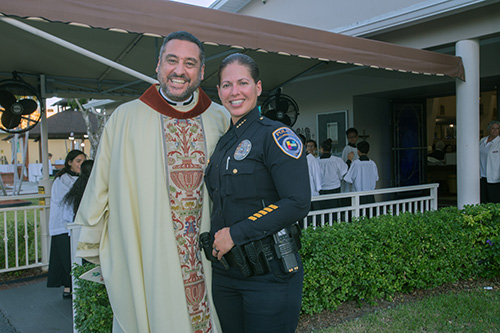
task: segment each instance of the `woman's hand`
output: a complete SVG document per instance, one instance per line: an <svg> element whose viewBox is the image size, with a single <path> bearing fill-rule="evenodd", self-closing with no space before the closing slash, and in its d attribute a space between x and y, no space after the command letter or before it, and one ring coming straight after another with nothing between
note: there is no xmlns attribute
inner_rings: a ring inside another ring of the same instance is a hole
<svg viewBox="0 0 500 333"><path fill-rule="evenodd" d="M214 238L213 248L214 248L213 252L213 256L217 257L219 261L221 259L223 255L230 251L235 244L234 243L230 234L230 229L229 227L225 227L215 233Z"/></svg>

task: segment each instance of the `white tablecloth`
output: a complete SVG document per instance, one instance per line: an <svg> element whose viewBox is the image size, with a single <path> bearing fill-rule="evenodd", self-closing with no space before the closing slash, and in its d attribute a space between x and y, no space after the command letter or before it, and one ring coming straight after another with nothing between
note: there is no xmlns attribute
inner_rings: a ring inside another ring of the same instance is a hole
<svg viewBox="0 0 500 333"><path fill-rule="evenodd" d="M0 165L0 173L13 173L14 171L14 165L12 164L7 164L5 165Z"/></svg>
<svg viewBox="0 0 500 333"><path fill-rule="evenodd" d="M42 169L42 163L32 163L34 164L29 164L28 168L29 182L38 182L39 180L43 178Z"/></svg>

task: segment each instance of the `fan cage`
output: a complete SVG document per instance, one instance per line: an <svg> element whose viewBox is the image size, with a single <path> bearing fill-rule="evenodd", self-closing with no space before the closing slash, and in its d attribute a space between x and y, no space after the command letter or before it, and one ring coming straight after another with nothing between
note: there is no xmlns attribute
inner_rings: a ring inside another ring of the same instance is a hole
<svg viewBox="0 0 500 333"><path fill-rule="evenodd" d="M33 99L37 104L37 109L32 113L28 115L22 115L19 125L11 129L7 128L0 122L0 129L9 133L20 133L28 131L38 124L41 118L43 110L43 101L34 87L23 81L17 80L5 80L0 82L0 90L5 90L15 96L17 102L23 99ZM6 108L0 104L0 117L6 110Z"/></svg>
<svg viewBox="0 0 500 333"><path fill-rule="evenodd" d="M297 120L299 113L299 109L297 104L293 98L287 95L283 94L279 94L279 103L283 100L287 102L288 106L287 111L283 112L291 119L291 124L286 124L290 127L294 125ZM264 116L269 116L270 113L274 111L275 112L283 111L278 109L278 95L272 95L263 102L261 109ZM275 119L271 117L269 118L280 121L279 119Z"/></svg>

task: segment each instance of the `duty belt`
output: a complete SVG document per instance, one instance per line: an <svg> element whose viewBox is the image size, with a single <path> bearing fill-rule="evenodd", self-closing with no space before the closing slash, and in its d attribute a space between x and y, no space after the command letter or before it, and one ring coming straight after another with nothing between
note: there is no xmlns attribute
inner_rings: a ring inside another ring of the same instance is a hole
<svg viewBox="0 0 500 333"><path fill-rule="evenodd" d="M298 266L295 255L301 246L300 241L300 229L296 223L290 227L285 228L270 236L239 246L235 246L227 253L222 257L221 262L227 271L231 267L237 267L245 277L266 274L271 270L269 263L272 260L280 260L285 273L292 273L298 270ZM212 256L212 247L213 241L210 233L204 233L200 235L200 245L203 249L208 260L218 262L217 258Z"/></svg>

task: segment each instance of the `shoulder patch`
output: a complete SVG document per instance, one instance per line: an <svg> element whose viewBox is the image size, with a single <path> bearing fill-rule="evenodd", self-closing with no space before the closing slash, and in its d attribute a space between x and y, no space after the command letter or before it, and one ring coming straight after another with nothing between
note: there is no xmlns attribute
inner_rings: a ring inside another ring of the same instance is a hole
<svg viewBox="0 0 500 333"><path fill-rule="evenodd" d="M300 140L296 134L289 128L285 127L280 127L273 132L273 138L275 142L282 151L289 156L293 157L293 158L297 159L301 156L303 146Z"/></svg>

